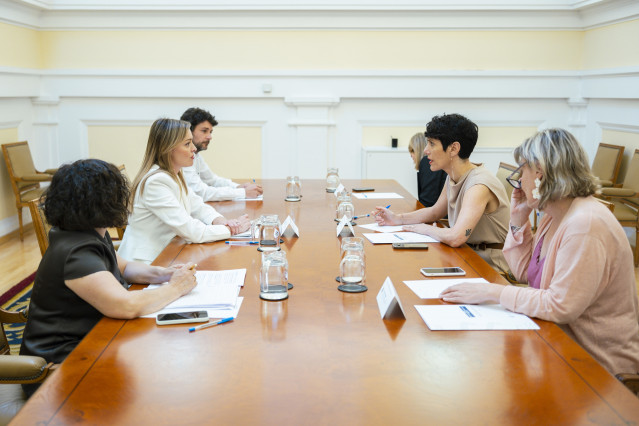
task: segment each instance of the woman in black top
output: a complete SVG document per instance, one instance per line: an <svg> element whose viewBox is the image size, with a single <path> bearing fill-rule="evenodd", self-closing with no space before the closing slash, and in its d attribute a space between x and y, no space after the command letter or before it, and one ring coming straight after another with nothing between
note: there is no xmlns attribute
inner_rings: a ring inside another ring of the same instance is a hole
<svg viewBox="0 0 639 426"><path fill-rule="evenodd" d="M431 171L428 159L424 156L423 152L426 145L426 138L424 133L417 133L411 139L409 143L409 152L417 170L418 197L421 204L425 207L430 207L435 204L441 193L447 176L443 170Z"/></svg>
<svg viewBox="0 0 639 426"><path fill-rule="evenodd" d="M41 356L48 362L61 363L103 316L121 319L128 319L155 312L193 289L196 283L191 264L168 268L156 267L134 262L128 262L117 255L107 231L109 227L124 226L127 222L129 193L128 182L115 166L100 160L82 160L59 168L47 190L44 210L47 221L53 226L49 234L49 246L42 259L36 274L29 309L29 316L24 332L20 354ZM142 283L161 283L168 281L165 285L153 290L129 292L127 282ZM38 385L23 385L24 390L30 395Z"/></svg>

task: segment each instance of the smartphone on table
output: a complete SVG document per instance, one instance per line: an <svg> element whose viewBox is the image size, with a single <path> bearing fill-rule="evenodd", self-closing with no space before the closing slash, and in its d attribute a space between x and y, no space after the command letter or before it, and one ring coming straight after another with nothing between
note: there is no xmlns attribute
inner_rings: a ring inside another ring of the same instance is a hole
<svg viewBox="0 0 639 426"><path fill-rule="evenodd" d="M189 323L205 322L209 321L208 312L204 310L205 311L198 311L180 312L172 313L158 314L156 318L156 324L163 325Z"/></svg>
<svg viewBox="0 0 639 426"><path fill-rule="evenodd" d="M462 268L458 267L443 267L439 268L421 268L420 270L423 275L428 277L443 276L459 276L467 274Z"/></svg>
<svg viewBox="0 0 639 426"><path fill-rule="evenodd" d="M428 247L427 243L408 243L394 242L396 243L392 243L392 247L395 249L428 249Z"/></svg>

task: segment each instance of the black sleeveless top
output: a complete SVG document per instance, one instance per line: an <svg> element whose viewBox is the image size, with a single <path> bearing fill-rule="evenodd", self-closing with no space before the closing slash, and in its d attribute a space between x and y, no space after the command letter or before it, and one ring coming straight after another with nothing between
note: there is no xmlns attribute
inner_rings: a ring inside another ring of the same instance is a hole
<svg viewBox="0 0 639 426"><path fill-rule="evenodd" d="M50 362L61 363L103 316L99 311L79 297L65 285L65 281L80 278L101 271L110 271L125 289L129 287L125 280L121 277L114 248L108 233L102 238L95 230L87 231L64 231L53 227L49 234L49 246L42 259L36 274L29 307L29 315L24 331L20 354L40 356Z"/></svg>
<svg viewBox="0 0 639 426"><path fill-rule="evenodd" d="M443 189L447 175L443 170L431 171L428 158L427 157L423 157L420 162L417 174L418 190L418 196L420 203L426 207L430 207L434 205L438 199Z"/></svg>

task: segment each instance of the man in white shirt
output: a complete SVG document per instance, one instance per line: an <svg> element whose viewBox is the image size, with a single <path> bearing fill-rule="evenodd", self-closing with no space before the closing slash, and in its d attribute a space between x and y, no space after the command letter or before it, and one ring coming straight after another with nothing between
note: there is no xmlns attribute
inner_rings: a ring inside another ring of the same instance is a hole
<svg viewBox="0 0 639 426"><path fill-rule="evenodd" d="M252 183L238 184L229 179L218 176L210 169L199 153L207 149L212 137L212 130L218 123L208 111L194 107L185 111L180 120L191 122L191 129L193 136L193 143L197 149L193 165L182 169L185 180L190 189L206 201L218 201L257 197L263 193L262 186Z"/></svg>

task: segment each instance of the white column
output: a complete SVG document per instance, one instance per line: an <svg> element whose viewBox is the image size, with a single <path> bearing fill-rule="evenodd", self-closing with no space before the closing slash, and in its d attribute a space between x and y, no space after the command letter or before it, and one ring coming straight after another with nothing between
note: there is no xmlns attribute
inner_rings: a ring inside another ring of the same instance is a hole
<svg viewBox="0 0 639 426"><path fill-rule="evenodd" d="M58 136L58 127L59 123L58 114L60 99L57 97L40 97L32 99L34 110L33 130L29 142L34 162L37 168L42 169L59 167L60 163Z"/></svg>
<svg viewBox="0 0 639 426"><path fill-rule="evenodd" d="M325 177L327 167L335 166L337 153L334 128L335 123L332 117L333 108L339 105L340 99L335 97L314 97L310 98L285 98L286 106L294 107L296 113L294 117L288 124L293 129L292 138L289 144L290 160L288 175L297 175L301 178L309 178L316 179Z"/></svg>

